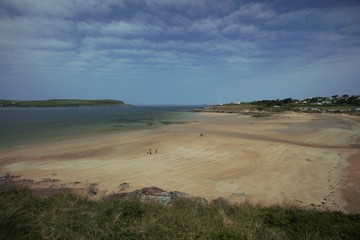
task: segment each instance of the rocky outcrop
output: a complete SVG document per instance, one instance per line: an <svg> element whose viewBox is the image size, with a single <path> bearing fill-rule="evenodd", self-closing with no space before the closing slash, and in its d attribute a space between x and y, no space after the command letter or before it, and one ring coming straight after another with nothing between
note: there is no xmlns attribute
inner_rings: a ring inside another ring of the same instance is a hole
<svg viewBox="0 0 360 240"><path fill-rule="evenodd" d="M141 201L149 202L150 201L156 202L162 205L168 205L172 201L172 197L170 193L162 189L155 187L151 187L147 188L143 188L142 190L140 190L138 194Z"/></svg>
<svg viewBox="0 0 360 240"><path fill-rule="evenodd" d="M94 196L99 192L98 185L97 183L92 183L88 186L87 190L87 194L91 196Z"/></svg>
<svg viewBox="0 0 360 240"><path fill-rule="evenodd" d="M123 193L125 192L111 194L106 197L106 199L124 199L122 200L138 199L143 202L155 202L162 205L168 205L172 204L175 200L186 199L192 201L202 206L206 206L208 203L206 199L201 197L192 196L187 193L177 191L173 191L169 192L160 188L156 187L144 187L146 188L127 193Z"/></svg>
<svg viewBox="0 0 360 240"><path fill-rule="evenodd" d="M98 183L91 183L82 187L68 187L68 185L72 186L82 184L78 181L75 181L69 184L62 184L60 179L48 178L43 178L35 181L31 179L21 179L21 176L14 176L7 173L0 173L0 184L10 184L14 186L20 186L29 185L31 190L36 196L47 197L62 193L72 193L81 195L85 195L89 197L94 197L94 199L98 199L99 193L104 191L100 191ZM134 200L135 199L145 202L154 202L165 206L170 205L174 202L180 200L189 200L201 206L207 206L208 202L205 198L191 195L187 193L178 191L167 191L157 187L147 187L130 192L125 192L130 186L130 183L124 182L119 185L118 193L113 193L104 197L104 199ZM35 187L38 184L44 184L47 186Z"/></svg>
<svg viewBox="0 0 360 240"><path fill-rule="evenodd" d="M130 184L126 182L122 183L119 185L119 191L122 191L128 189L130 186Z"/></svg>

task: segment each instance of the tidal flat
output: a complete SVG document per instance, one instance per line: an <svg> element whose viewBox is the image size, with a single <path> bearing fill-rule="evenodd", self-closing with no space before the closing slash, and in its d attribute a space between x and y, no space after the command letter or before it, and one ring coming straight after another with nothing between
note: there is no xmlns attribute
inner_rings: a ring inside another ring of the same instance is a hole
<svg viewBox="0 0 360 240"><path fill-rule="evenodd" d="M354 172L358 167L360 124L358 117L333 114L281 113L261 118L255 118L249 115L212 113L187 113L166 121L178 122L182 124L161 124L148 128L125 131L113 131L31 144L14 148L4 148L0 150L0 172L20 177L17 179L31 179L30 188L75 188L86 196L86 189L89 184L96 183L100 192L93 198L99 198L106 195L123 191L119 186L123 183L128 183L127 192L146 187L155 186L169 191L174 190L205 198L209 201L222 197L233 203L250 202L267 206L277 204L295 203L302 207L355 213L359 213L359 193L355 185L359 183ZM43 181L48 178L55 181Z"/></svg>

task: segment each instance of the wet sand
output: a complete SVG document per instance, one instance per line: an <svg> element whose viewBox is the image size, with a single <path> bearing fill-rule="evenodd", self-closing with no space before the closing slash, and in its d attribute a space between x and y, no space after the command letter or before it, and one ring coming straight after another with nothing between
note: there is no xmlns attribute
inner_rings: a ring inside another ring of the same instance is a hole
<svg viewBox="0 0 360 240"><path fill-rule="evenodd" d="M88 137L0 150L0 172L20 175L22 179L33 179L29 187L36 188L50 187L55 188L85 188L92 183L97 183L100 190L99 196L121 191L118 186L122 183L130 183L127 192L149 186L155 186L168 190L176 190L207 198L210 201L219 197L224 197L233 202L249 201L266 205L273 204L293 203L311 208L338 210L346 212L359 212L358 205L359 166L356 155L360 152L355 140L360 137L360 123L356 117L325 114L301 114L297 113L277 114L267 118L258 118L235 114L197 113L197 122L179 125L171 125L155 129ZM146 154L151 147L152 154Z"/></svg>
<svg viewBox="0 0 360 240"><path fill-rule="evenodd" d="M343 195L345 199L346 203L345 209L350 213L354 212L356 213L360 213L360 148L355 154L351 155L348 159L348 163L346 167L344 172L345 178L343 190ZM357 139L357 144L360 144L360 138Z"/></svg>

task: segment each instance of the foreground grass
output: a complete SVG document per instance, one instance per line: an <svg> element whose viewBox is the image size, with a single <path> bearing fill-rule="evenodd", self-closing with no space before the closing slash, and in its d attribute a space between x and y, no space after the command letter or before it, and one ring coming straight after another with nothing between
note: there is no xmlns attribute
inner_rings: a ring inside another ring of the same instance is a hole
<svg viewBox="0 0 360 240"><path fill-rule="evenodd" d="M47 198L38 198L33 196L29 190L0 185L0 239L360 239L360 215L347 215L337 212L322 212L311 210L305 210L294 207L258 207L247 203L239 205L229 205L225 203L211 204L207 206L201 206L189 200L179 200L170 207L136 201L105 200L95 202L75 195L65 194Z"/></svg>

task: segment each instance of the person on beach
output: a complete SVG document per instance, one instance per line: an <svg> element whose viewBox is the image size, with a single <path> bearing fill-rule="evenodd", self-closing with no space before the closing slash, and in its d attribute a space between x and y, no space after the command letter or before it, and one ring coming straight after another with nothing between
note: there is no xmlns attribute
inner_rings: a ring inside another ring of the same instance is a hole
<svg viewBox="0 0 360 240"><path fill-rule="evenodd" d="M155 153L156 155L158 152L156 148Z"/></svg>

